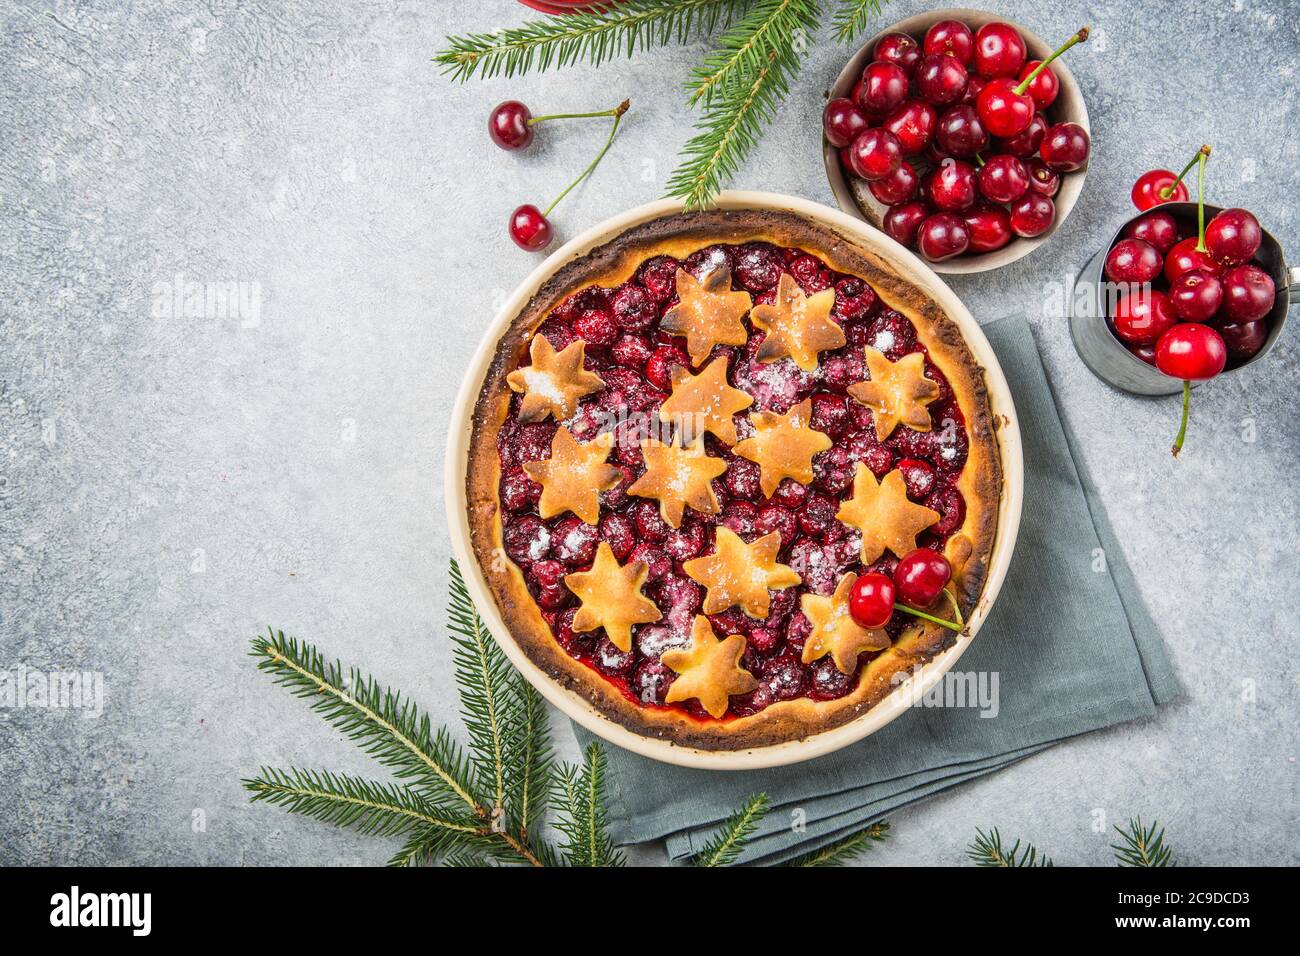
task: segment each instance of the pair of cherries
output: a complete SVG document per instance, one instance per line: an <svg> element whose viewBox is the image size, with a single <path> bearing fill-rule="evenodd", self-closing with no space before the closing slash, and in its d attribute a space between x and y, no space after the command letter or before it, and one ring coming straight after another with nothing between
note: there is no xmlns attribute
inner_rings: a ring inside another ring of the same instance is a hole
<svg viewBox="0 0 1300 956"><path fill-rule="evenodd" d="M873 629L884 627L895 611L903 611L960 630L960 623L949 622L920 612L934 605L952 577L952 567L943 555L929 548L918 548L899 560L892 576L877 572L868 572L858 577L849 596L849 612L854 621L864 628Z"/></svg>
<svg viewBox="0 0 1300 956"><path fill-rule="evenodd" d="M611 145L623 115L631 104L627 99L613 109L593 112L555 114L534 117L526 105L515 99L497 105L489 115L488 127L491 140L503 150L516 151L527 147L534 141L536 125L544 122L562 119L604 117L613 117L614 122L606 143L592 163L543 211L533 204L522 204L514 210L509 218L508 231L513 241L525 251L538 251L545 248L552 240L554 232L548 216L559 202L579 183L594 170Z"/></svg>

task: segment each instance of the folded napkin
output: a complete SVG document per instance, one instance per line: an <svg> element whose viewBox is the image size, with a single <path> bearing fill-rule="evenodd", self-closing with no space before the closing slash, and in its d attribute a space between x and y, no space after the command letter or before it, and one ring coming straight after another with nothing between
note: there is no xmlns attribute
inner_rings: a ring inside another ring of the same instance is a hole
<svg viewBox="0 0 1300 956"><path fill-rule="evenodd" d="M914 707L868 738L817 760L767 770L732 772L694 770L658 763L609 746L610 829L622 845L664 838L670 859L681 860L698 852L714 827L754 792L768 793L772 808L741 860L775 862L816 848L918 800L1013 763L1066 738L1154 713L1155 707L1175 697L1181 690L1090 481L1072 451L1073 441L1054 400L1025 317L1011 316L983 326L1008 380L1019 416L1026 465L1023 515L1013 561L994 609L955 669L965 674L984 675L987 690L997 674L996 716L992 707ZM592 736L574 727L584 746Z"/></svg>

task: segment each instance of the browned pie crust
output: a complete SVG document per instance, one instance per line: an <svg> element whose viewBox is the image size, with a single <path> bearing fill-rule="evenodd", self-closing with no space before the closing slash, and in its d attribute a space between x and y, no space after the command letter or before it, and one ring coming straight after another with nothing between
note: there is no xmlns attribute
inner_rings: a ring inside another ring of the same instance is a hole
<svg viewBox="0 0 1300 956"><path fill-rule="evenodd" d="M963 613L969 615L980 596L987 577L1002 487L1000 456L983 373L957 326L932 299L903 277L884 260L849 239L793 213L751 210L719 210L671 215L635 227L559 269L531 299L501 337L475 406L466 485L472 546L512 636L530 659L558 683L584 697L603 715L638 734L704 750L733 750L767 746L813 735L847 723L879 703L907 673L956 643L951 630L920 622L860 669L858 685L846 696L826 702L804 698L774 703L755 715L716 721L696 718L680 709L637 706L592 668L568 655L555 639L526 586L522 573L504 553L498 494L500 469L496 437L509 409L510 394L505 379L523 357L535 329L572 291L593 284L611 287L626 281L644 260L661 253L681 258L709 244L760 241L808 251L836 271L866 279L884 303L909 318L932 360L946 376L965 417L969 444L968 458L956 486L966 501L966 522L949 537L945 550L956 566L961 565L962 536L970 542L970 556L956 573Z"/></svg>

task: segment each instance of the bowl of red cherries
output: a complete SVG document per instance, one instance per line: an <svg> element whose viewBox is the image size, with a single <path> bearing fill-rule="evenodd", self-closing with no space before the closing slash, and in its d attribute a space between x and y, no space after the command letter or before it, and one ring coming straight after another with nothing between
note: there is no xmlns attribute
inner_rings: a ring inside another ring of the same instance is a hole
<svg viewBox="0 0 1300 956"><path fill-rule="evenodd" d="M1088 36L1086 27L1052 47L1026 29L979 10L946 9L911 17L872 38L847 64L830 92L823 114L824 157L831 188L841 209L883 230L896 241L919 252L937 272L955 274L982 272L1016 261L1046 241L1072 209L1081 190L1092 148L1084 99L1062 56Z"/></svg>

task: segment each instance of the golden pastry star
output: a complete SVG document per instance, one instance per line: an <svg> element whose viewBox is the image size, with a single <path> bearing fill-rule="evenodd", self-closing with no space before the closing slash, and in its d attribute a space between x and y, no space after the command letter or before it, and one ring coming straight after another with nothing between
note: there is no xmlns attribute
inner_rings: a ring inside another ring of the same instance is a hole
<svg viewBox="0 0 1300 956"><path fill-rule="evenodd" d="M748 544L728 528L719 525L716 530L715 553L683 562L683 568L687 575L707 588L703 608L704 614L716 614L736 604L751 618L766 619L770 608L769 589L782 589L799 584L802 578L790 567L775 562L781 544L780 533L774 531Z"/></svg>
<svg viewBox="0 0 1300 956"><path fill-rule="evenodd" d="M507 383L511 390L524 393L518 417L523 422L541 421L551 414L558 421L568 420L576 413L578 399L604 388L604 382L598 375L583 368L585 356L585 341L575 341L557 353L543 334L533 336L530 346L531 365L517 369L507 376Z"/></svg>
<svg viewBox="0 0 1300 956"><path fill-rule="evenodd" d="M641 593L648 575L647 565L639 560L621 567L609 544L601 541L591 569L585 572L576 572L564 576L565 585L581 600L581 606L574 616L572 627L575 632L588 632L602 626L610 641L623 652L631 651L631 625L656 621L663 617L656 605Z"/></svg>
<svg viewBox="0 0 1300 956"><path fill-rule="evenodd" d="M673 423L691 440L708 430L729 446L736 444L737 436L733 415L753 404L753 398L741 390L732 387L726 382L727 358L720 356L711 362L696 376L682 366L674 367L672 374L672 395L662 403L659 412L659 419Z"/></svg>
<svg viewBox="0 0 1300 956"><path fill-rule="evenodd" d="M691 273L679 268L676 274L676 286L679 302L663 315L660 325L663 330L685 336L692 364L698 367L716 345L744 345L748 337L742 318L750 309L752 302L750 295L743 291L731 291L731 273L728 267L720 266L707 273L702 280L697 280Z"/></svg>
<svg viewBox="0 0 1300 956"><path fill-rule="evenodd" d="M614 487L623 476L618 468L606 463L614 442L613 432L603 433L585 445L577 442L567 428L561 426L553 436L550 459L544 461L523 463L523 470L543 487L539 505L539 514L545 520L569 510L588 524L595 525L599 517L599 492Z"/></svg>
<svg viewBox="0 0 1300 956"><path fill-rule="evenodd" d="M855 472L852 497L844 501L837 513L837 520L861 530L861 560L865 565L876 561L886 548L900 558L916 548L915 535L938 520L940 515L932 509L913 503L907 498L905 481L901 472L896 469L890 472L878 484L874 475L866 465L859 461Z"/></svg>
<svg viewBox="0 0 1300 956"><path fill-rule="evenodd" d="M830 653L837 668L844 674L853 674L857 667L859 654L864 651L884 650L892 644L885 630L863 628L852 617L849 610L849 596L858 576L851 571L841 579L833 595L829 597L808 593L801 596L801 609L813 626L804 646L802 662L810 663Z"/></svg>
<svg viewBox="0 0 1300 956"><path fill-rule="evenodd" d="M911 353L892 363L880 352L867 346L864 351L870 379L850 386L848 392L856 400L872 410L877 440L884 441L900 423L917 431L930 431L932 426L930 415L925 406L938 397L940 390L939 384L924 376L925 359L922 353Z"/></svg>
<svg viewBox="0 0 1300 956"><path fill-rule="evenodd" d="M835 300L834 289L828 288L806 298L802 289L789 273L781 273L774 303L755 305L750 316L752 324L768 333L754 356L761 362L771 362L788 356L804 372L812 372L818 367L818 352L840 348L847 342L842 328L829 317Z"/></svg>
<svg viewBox="0 0 1300 956"><path fill-rule="evenodd" d="M706 455L701 434L691 445L684 448L664 444L653 438L642 439L641 448L647 467L645 473L627 489L627 494L659 499L662 517L673 528L680 528L685 505L705 514L718 514L720 507L710 482L726 470L726 461Z"/></svg>
<svg viewBox="0 0 1300 956"><path fill-rule="evenodd" d="M742 635L736 634L719 641L706 617L698 614L693 621L691 648L666 651L661 657L662 663L679 674L668 689L665 700L670 703L695 698L713 718L721 718L727 709L730 695L748 693L759 685L757 680L747 671L738 666L747 642Z"/></svg>
<svg viewBox="0 0 1300 956"><path fill-rule="evenodd" d="M806 485L813 480L812 458L817 454L830 448L833 442L829 436L811 427L812 401L808 399L791 408L785 416L770 412L751 413L750 418L755 428L753 436L736 444L733 452L760 465L761 485L764 495L770 497L783 479L787 477Z"/></svg>

